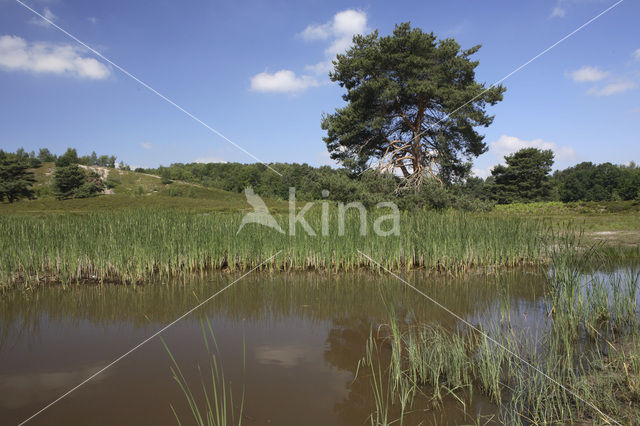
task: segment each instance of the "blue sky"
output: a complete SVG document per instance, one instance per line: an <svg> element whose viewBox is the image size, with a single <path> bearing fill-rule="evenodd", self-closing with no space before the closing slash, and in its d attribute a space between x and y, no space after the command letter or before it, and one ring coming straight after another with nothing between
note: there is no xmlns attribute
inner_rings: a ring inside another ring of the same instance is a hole
<svg viewBox="0 0 640 426"><path fill-rule="evenodd" d="M465 48L479 43L477 79L492 84L614 3L608 0L493 1L371 2L289 1L208 2L24 0L28 5L174 101L265 162L304 162L314 165L329 164L320 126L321 115L342 105L340 87L329 82L326 73L328 61L347 47L352 34L377 29L383 34L391 33L395 24L405 21L441 37L455 37ZM67 146L77 147L80 153L113 154L130 165L143 166L196 161L256 161L82 47L13 0L0 0L0 148L5 150L49 148L61 154ZM640 163L640 32L638 24L640 2L627 0L504 82L507 88L504 101L489 110L496 116L493 126L482 130L491 150L475 161L476 174L483 175L506 154L526 145L555 150L557 168L583 161L625 163L632 160Z"/></svg>

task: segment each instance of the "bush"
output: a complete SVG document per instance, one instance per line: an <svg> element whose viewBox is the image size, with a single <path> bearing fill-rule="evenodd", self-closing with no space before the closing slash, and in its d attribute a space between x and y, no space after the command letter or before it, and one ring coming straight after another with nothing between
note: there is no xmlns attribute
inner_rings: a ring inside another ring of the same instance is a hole
<svg viewBox="0 0 640 426"><path fill-rule="evenodd" d="M455 199L455 208L465 211L474 212L487 212L492 210L495 206L495 202L489 200L485 200L465 195Z"/></svg>
<svg viewBox="0 0 640 426"><path fill-rule="evenodd" d="M107 188L112 189L121 184L121 181L118 172L112 170L112 171L109 172L107 179L105 179L104 183Z"/></svg>
<svg viewBox="0 0 640 426"><path fill-rule="evenodd" d="M86 198L98 194L105 188L99 176L93 172L89 172L85 173L77 164L72 165L61 167L57 167L54 173L53 184L53 192L58 199L73 198Z"/></svg>
<svg viewBox="0 0 640 426"><path fill-rule="evenodd" d="M166 192L166 194L172 197L180 197L195 198L199 198L200 194L199 193L198 188L192 187L178 186L174 186L169 188Z"/></svg>
<svg viewBox="0 0 640 426"><path fill-rule="evenodd" d="M86 182L76 189L73 194L73 198L88 198L95 195L100 191L93 182Z"/></svg>

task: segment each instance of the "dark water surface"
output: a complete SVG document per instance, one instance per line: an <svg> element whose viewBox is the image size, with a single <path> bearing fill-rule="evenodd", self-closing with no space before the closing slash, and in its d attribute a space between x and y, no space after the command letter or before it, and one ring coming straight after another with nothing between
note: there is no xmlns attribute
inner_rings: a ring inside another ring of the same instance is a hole
<svg viewBox="0 0 640 426"><path fill-rule="evenodd" d="M400 320L439 323L447 327L456 327L457 320L391 276L362 273L335 275L252 273L162 334L196 394L200 394L197 364L207 368L209 363L203 342L202 321L210 320L219 348L220 360L238 406L245 385L243 425L361 425L370 423L369 417L375 408L370 377L355 373L371 329L380 330L388 320L387 306L393 305ZM223 273L184 282L158 283L137 287L89 285L45 288L34 292L9 292L0 301L0 424L18 424L236 278ZM177 424L169 404L173 405L184 424L191 424L187 403L170 372L171 360L157 337L31 420L28 424L99 425L128 424ZM459 279L410 274L404 276L431 297L476 325L497 319L509 305L511 321L519 327L535 329L545 325L543 275L532 271L519 270L493 275L474 275ZM466 403L466 415L461 403L449 397L437 408L426 399L418 402L404 424L450 424L473 423L477 415L495 413L496 407L476 392Z"/></svg>

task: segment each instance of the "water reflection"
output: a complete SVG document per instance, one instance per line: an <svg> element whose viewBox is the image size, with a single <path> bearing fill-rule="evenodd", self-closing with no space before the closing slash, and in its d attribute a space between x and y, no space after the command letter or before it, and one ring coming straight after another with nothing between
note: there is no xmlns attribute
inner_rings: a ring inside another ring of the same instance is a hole
<svg viewBox="0 0 640 426"><path fill-rule="evenodd" d="M457 321L392 277L363 273L343 275L299 274L257 274L247 277L166 333L165 339L195 387L200 381L195 365L208 365L202 342L201 318L211 320L221 354L221 361L237 395L246 384L246 424L345 424L364 424L374 407L369 376L355 372L371 330L384 329L389 305L393 307L404 324L432 322L455 328ZM132 287L121 286L49 288L33 293L8 293L0 303L0 417L10 423L19 422L189 309L235 279L227 274L217 274L190 282ZM169 402L186 416L182 395L170 378L168 356L158 341L153 341L92 382L38 417L35 423L83 424L89 414L95 424L172 422ZM520 269L497 276L480 274L459 279L410 274L406 278L427 294L475 324L500 317L505 305L499 289L508 282L511 320L522 326L535 327L545 321L540 314L544 306L541 274ZM405 424L422 422L440 424L469 421L456 401L445 400L442 407L432 407L427 399ZM495 408L476 394L467 409L471 414L490 411Z"/></svg>
<svg viewBox="0 0 640 426"><path fill-rule="evenodd" d="M6 374L0 375L0 394L2 397L0 404L3 408L10 409L14 409L35 404L41 402L45 396L53 390L71 388L101 369L104 365L97 365L93 366L84 366L74 370L66 370L39 372L28 372L12 374ZM97 376L95 380L99 382L105 379L112 372L106 371L104 375Z"/></svg>

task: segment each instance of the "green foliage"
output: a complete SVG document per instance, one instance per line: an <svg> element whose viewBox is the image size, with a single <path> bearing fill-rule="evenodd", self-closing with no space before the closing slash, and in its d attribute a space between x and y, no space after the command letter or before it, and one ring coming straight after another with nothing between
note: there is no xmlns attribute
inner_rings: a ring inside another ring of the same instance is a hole
<svg viewBox="0 0 640 426"><path fill-rule="evenodd" d="M443 186L436 178L423 178L424 188L416 189L411 187L409 180L390 173L380 173L350 159L346 159L344 168L338 169L326 166L314 167L307 164L274 163L269 165L282 173L282 178L262 164L216 163L177 163L152 169L135 168L136 173L130 172L122 162L119 171L110 171L104 183L117 194L140 195L152 193L192 199L230 196L217 193L217 189L240 194L250 185L260 196L276 201L289 200L289 187L295 187L297 201L308 201L326 199L346 203L358 201L371 208L381 201L393 201L403 210L452 208L468 211L490 211L495 202L531 202L535 200L560 199L566 202L573 200L603 200L609 204L595 207L611 212L617 200L637 200L640 204L640 169L633 163L627 166L619 165L582 163L574 167L555 173L550 182L545 175L539 185L530 180L527 186L522 186L518 179L535 176L535 166L517 158L515 167L497 167L498 176L491 176L486 180L468 176ZM99 179L87 176L97 191L90 184L75 194L65 191L51 191L56 187L52 181L50 166L40 167L43 161L55 160L59 166L87 163L91 167L115 164L115 157L94 154L78 157L76 149L70 148L58 158L46 148L40 149L38 155L20 148L15 153L6 155L34 169L33 192L26 196L48 197L54 192L63 197L88 196L101 191ZM183 188L186 182L198 184L208 189L204 191ZM182 187L169 192L165 191L173 181ZM138 173L162 176L143 176Z"/></svg>
<svg viewBox="0 0 640 426"><path fill-rule="evenodd" d="M18 200L22 198L32 198L34 193L31 187L35 181L33 177L33 173L27 170L32 166L28 158L16 154L8 154L0 149L0 203L6 199L10 203Z"/></svg>
<svg viewBox="0 0 640 426"><path fill-rule="evenodd" d="M330 78L348 91L343 97L347 105L323 117L322 128L328 132L324 139L332 158L355 167L361 167L372 159L379 159L391 166L400 168L405 176L421 180L425 173L438 174L443 181L450 182L465 177L469 171L468 159L486 152L485 138L474 129L478 126L488 127L494 118L486 114L485 108L500 101L505 88L500 86L487 89L484 84L475 81L475 72L478 62L471 59L481 46L463 50L455 40L450 38L440 40L432 33L425 33L406 22L396 26L392 35L380 38L377 31L365 36L358 35L353 38L353 46L345 53L337 56ZM455 110L453 116L447 116Z"/></svg>
<svg viewBox="0 0 640 426"><path fill-rule="evenodd" d="M55 163L56 167L66 167L71 165L78 164L79 161L76 149L72 148L68 148L66 152L61 156L58 157Z"/></svg>
<svg viewBox="0 0 640 426"><path fill-rule="evenodd" d="M640 168L632 162L629 166L615 165L608 163L596 165L590 162L583 162L573 167L554 173L554 180L557 187L560 200L565 202L576 201L601 201L632 200L637 198L640 193Z"/></svg>
<svg viewBox="0 0 640 426"><path fill-rule="evenodd" d="M74 164L80 164L88 166L93 166L115 168L116 162L116 156L102 155L98 156L94 150L90 155L78 156L76 148L68 148L64 154L55 159L55 163L57 167L65 167ZM55 157L48 149L40 149L40 155L48 161L52 161Z"/></svg>
<svg viewBox="0 0 640 426"><path fill-rule="evenodd" d="M14 155L17 160L20 160L25 163L31 168L35 168L41 166L41 162L36 156L34 151L28 153L22 148L17 149Z"/></svg>
<svg viewBox="0 0 640 426"><path fill-rule="evenodd" d="M216 163L203 164L199 163L183 164L176 163L166 167L144 170L147 172L160 175L164 179L185 180L234 192L240 193L250 186L261 196L273 199L288 200L290 187L295 187L296 200L307 201L325 199L346 203L358 201L370 208L383 201L393 201L403 210L413 210L417 208L434 208L438 209L457 208L470 211L483 211L490 210L493 204L489 199L483 181L477 178L469 178L464 181L445 186L433 180L425 180L426 184L417 193L412 190L399 190L404 179L391 174L368 170L355 174L346 169L336 169L326 166L316 168L305 164L295 164L275 163L270 165L284 175L280 177L262 164ZM171 192L171 196L183 192L183 189Z"/></svg>
<svg viewBox="0 0 640 426"><path fill-rule="evenodd" d="M58 199L75 198L85 198L90 197L99 193L103 190L103 184L99 176L93 172L84 172L76 163L71 165L62 167L57 167L54 173L53 186L53 192Z"/></svg>
<svg viewBox="0 0 640 426"><path fill-rule="evenodd" d="M171 186L166 192L168 196L175 197L179 197L198 198L198 192L195 188L191 187L179 186Z"/></svg>
<svg viewBox="0 0 640 426"><path fill-rule="evenodd" d="M552 191L552 187L549 174L553 163L553 153L549 150L540 150L536 148L525 148L505 157L506 165L498 165L492 171L493 181L491 187L493 197L499 204L506 204L514 202L526 202L550 200Z"/></svg>
<svg viewBox="0 0 640 426"><path fill-rule="evenodd" d="M85 176L83 171L77 165L73 164L71 165L61 166L57 166L54 173L53 186L53 191L57 198L60 199L68 198L72 197L76 190L80 188L85 183ZM66 164L69 159L69 155L63 160L59 160L65 156L59 158L58 164Z"/></svg>
<svg viewBox="0 0 640 426"><path fill-rule="evenodd" d="M121 184L122 183L118 172L114 170L110 170L107 177L104 182L104 183L107 188L112 189Z"/></svg>
<svg viewBox="0 0 640 426"><path fill-rule="evenodd" d="M41 148L39 151L37 158L42 162L55 162L57 158L56 155L51 153L49 149L45 148Z"/></svg>

